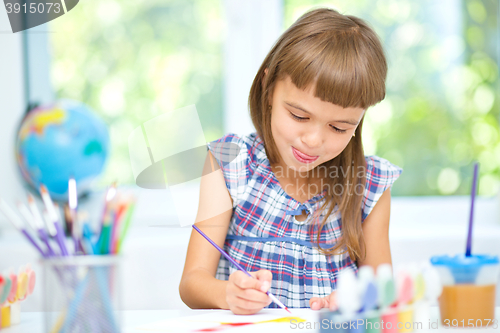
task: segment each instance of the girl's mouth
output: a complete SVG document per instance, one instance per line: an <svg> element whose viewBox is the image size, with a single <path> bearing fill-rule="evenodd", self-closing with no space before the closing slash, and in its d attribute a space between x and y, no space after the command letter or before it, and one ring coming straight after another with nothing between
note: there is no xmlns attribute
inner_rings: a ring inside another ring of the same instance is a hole
<svg viewBox="0 0 500 333"><path fill-rule="evenodd" d="M311 163L317 160L319 156L311 156L301 152L293 147L292 148L293 154L294 156L299 162L309 164L307 163Z"/></svg>

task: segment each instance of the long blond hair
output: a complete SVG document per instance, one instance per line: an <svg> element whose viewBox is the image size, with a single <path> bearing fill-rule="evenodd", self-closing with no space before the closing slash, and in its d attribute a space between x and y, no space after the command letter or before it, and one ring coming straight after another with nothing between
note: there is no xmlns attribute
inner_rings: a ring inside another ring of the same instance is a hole
<svg viewBox="0 0 500 333"><path fill-rule="evenodd" d="M264 60L253 82L249 97L249 105L252 121L259 135L263 140L267 155L271 164L276 163L281 159L271 132L271 112L268 108L276 82L289 76L294 85L301 90L315 84L315 96L324 101L347 108L358 107L365 109L381 101L385 96L385 81L387 73L387 65L382 45L375 32L362 20L356 17L343 15L332 9L320 8L307 12L283 33ZM330 249L322 249L326 254L343 253L347 251L353 260L363 259L367 253L362 253L364 239L361 224L361 209L363 193L356 193L355 185L360 184L364 190L366 180L364 155L361 135L363 118L361 119L354 136L343 151L335 158L322 164L328 170L335 168L342 170L356 170L356 172L339 173L339 177L327 177L328 189L325 203L321 210L328 207L326 216L317 229L316 241L319 243L321 231L336 205L342 218L342 238ZM346 190L342 196L334 195L334 187L339 184Z"/></svg>

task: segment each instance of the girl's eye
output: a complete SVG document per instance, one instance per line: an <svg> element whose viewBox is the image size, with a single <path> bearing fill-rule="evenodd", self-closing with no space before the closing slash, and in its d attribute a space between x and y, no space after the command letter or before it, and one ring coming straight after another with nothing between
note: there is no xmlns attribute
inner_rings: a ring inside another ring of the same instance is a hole
<svg viewBox="0 0 500 333"><path fill-rule="evenodd" d="M335 131L339 133L345 133L346 131L347 130L340 129L334 126L331 126L331 128Z"/></svg>
<svg viewBox="0 0 500 333"><path fill-rule="evenodd" d="M300 121L305 121L309 118L300 117L291 112L290 113L290 114L295 120ZM332 126L330 127L335 131L339 133L345 133L346 131L347 130L336 128L338 127Z"/></svg>
<svg viewBox="0 0 500 333"><path fill-rule="evenodd" d="M296 115L291 112L290 111L290 115L295 119L298 121L304 121L308 119L309 118L306 118L300 117Z"/></svg>

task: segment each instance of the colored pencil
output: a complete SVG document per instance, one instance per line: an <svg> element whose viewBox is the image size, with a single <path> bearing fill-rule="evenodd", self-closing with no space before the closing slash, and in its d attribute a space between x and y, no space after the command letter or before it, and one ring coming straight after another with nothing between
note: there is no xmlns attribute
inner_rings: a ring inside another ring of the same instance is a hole
<svg viewBox="0 0 500 333"><path fill-rule="evenodd" d="M132 201L129 205L126 211L126 215L121 232L121 234L119 238L118 237L117 248L116 250L118 254L120 252L123 245L123 242L125 238L129 228L131 222L135 207L135 201L133 198Z"/></svg>
<svg viewBox="0 0 500 333"><path fill-rule="evenodd" d="M97 254L105 254L109 253L109 241L111 234L111 230L112 226L111 225L112 221L111 221L110 203L114 198L116 194L116 185L117 184L113 183L106 192L105 200L101 220L101 229L96 248L98 252Z"/></svg>
<svg viewBox="0 0 500 333"><path fill-rule="evenodd" d="M83 241L85 245L87 254L97 254L97 251L96 246L94 242L92 242L92 232L88 223L86 221L83 225L82 229L83 229L82 233Z"/></svg>
<svg viewBox="0 0 500 333"><path fill-rule="evenodd" d="M109 252L109 240L111 235L112 221L112 214L111 209L108 208L108 210L105 216L103 221L97 249L99 254L108 254Z"/></svg>
<svg viewBox="0 0 500 333"><path fill-rule="evenodd" d="M120 231L120 230L123 226L123 221L125 213L127 209L127 204L128 203L124 202L119 204L117 209L113 221L113 225L111 235L111 241L110 252L114 254L118 253L117 252L117 248Z"/></svg>

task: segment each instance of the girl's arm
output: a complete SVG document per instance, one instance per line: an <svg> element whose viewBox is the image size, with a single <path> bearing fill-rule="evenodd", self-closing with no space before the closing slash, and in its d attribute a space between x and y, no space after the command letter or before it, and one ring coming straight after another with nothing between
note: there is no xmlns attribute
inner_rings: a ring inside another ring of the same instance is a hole
<svg viewBox="0 0 500 333"><path fill-rule="evenodd" d="M376 272L377 266L383 263L388 263L392 265L392 263L389 240L390 200L391 202L391 196L390 189L387 189L382 195L368 216L363 223L362 227L364 236L366 251L366 257L358 262L359 267L366 265L372 266ZM361 250L364 250L363 245Z"/></svg>
<svg viewBox="0 0 500 333"><path fill-rule="evenodd" d="M179 288L180 295L185 304L192 308L216 308L229 309L226 300L226 288L227 282L215 278L217 268L220 257L220 253L205 239L193 229L190 237L185 264ZM208 152L203 171L205 176L201 178L199 203L196 224L206 235L222 248L225 240L232 213L232 200L226 187L223 175L214 157Z"/></svg>
<svg viewBox="0 0 500 333"><path fill-rule="evenodd" d="M231 274L228 281L219 280L215 278L217 267L221 254L205 239L193 229L190 239L184 269L179 287L180 295L185 304L192 308L216 308L229 309L237 314L251 314L256 313L271 302L266 293L270 286L272 278L271 272L264 270L249 273L254 277L249 277L239 270ZM196 220L197 226L222 249L232 215L232 200L226 187L223 175L211 153L209 152L204 166L203 175L201 179L199 205Z"/></svg>

